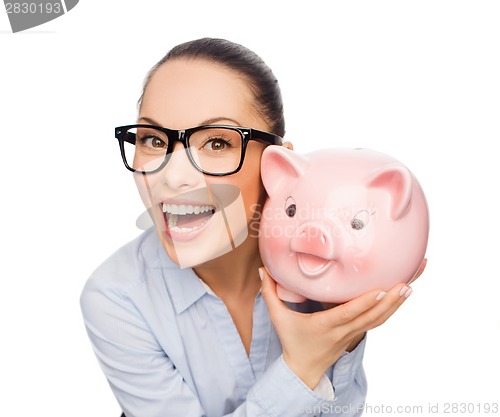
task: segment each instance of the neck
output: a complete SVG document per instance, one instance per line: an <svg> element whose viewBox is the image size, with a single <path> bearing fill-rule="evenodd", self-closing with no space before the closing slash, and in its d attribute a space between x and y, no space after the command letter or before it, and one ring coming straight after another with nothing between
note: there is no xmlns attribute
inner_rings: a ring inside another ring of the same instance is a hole
<svg viewBox="0 0 500 417"><path fill-rule="evenodd" d="M205 263L194 268L197 275L222 299L241 299L241 297L254 299L260 289L261 285L257 269L263 265L260 257L257 238L249 236L240 246L222 256Z"/></svg>

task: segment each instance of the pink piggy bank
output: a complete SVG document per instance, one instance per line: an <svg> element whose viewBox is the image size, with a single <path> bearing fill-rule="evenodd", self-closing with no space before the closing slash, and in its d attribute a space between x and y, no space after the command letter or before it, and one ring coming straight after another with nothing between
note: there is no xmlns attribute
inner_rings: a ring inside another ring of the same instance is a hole
<svg viewBox="0 0 500 417"><path fill-rule="evenodd" d="M388 290L397 283L411 281L423 260L428 240L429 220L425 196L417 180L405 166L390 156L367 149L328 149L301 155L280 146L269 146L263 153L261 164L262 180L269 196L264 206L260 222L259 243L263 263L277 283L278 296L283 300L291 302L302 302L308 299L322 302L343 303L373 289Z"/></svg>

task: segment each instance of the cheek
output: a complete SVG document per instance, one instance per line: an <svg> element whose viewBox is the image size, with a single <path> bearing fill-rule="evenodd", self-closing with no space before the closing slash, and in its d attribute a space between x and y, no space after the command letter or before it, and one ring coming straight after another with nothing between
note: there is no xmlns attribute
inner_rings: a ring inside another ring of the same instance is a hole
<svg viewBox="0 0 500 417"><path fill-rule="evenodd" d="M259 219L262 208L266 198L266 193L260 175L260 160L262 153L262 149L252 149L251 151L247 151L243 165L240 171L233 175L226 177L222 177L218 182L231 184L239 189L242 197L247 219L248 221Z"/></svg>
<svg viewBox="0 0 500 417"><path fill-rule="evenodd" d="M256 220L260 219L263 206L265 202L266 196L265 190L262 183L260 179L260 175L255 175L245 181L245 183L241 184L241 188L240 188L245 208L247 220Z"/></svg>
<svg viewBox="0 0 500 417"><path fill-rule="evenodd" d="M157 175L153 174L150 174L146 176L139 174L134 174L134 180L140 196L146 209L147 209L158 231L163 232L165 231L165 225L164 221L163 214L160 208L155 202L153 195L153 191L155 187L159 180Z"/></svg>
<svg viewBox="0 0 500 417"><path fill-rule="evenodd" d="M286 215L281 207L278 207L268 204L263 211L260 230L260 237L262 241L262 246L271 253L277 256L287 257L292 253L290 246L291 239L295 236L299 223L295 218L291 218Z"/></svg>
<svg viewBox="0 0 500 417"><path fill-rule="evenodd" d="M148 209L152 207L155 203L154 202L152 191L155 187L155 185L158 181L158 176L154 174L150 174L146 176L139 174L134 174L134 180L139 193L144 205Z"/></svg>
<svg viewBox="0 0 500 417"><path fill-rule="evenodd" d="M226 206L226 215L229 216L228 220L230 221L237 218L239 222L243 221L245 225L245 229L250 223L252 228L258 228L261 215L261 211L265 201L265 191L258 176L254 178L246 177L244 181L233 181L224 183L238 189L238 196L231 206Z"/></svg>

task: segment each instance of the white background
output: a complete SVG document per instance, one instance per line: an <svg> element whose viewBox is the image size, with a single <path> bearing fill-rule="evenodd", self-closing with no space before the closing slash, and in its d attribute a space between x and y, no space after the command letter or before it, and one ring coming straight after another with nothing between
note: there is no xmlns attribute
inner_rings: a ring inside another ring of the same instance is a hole
<svg viewBox="0 0 500 417"><path fill-rule="evenodd" d="M253 49L265 59L280 80L286 108L287 139L293 141L297 152L335 146L360 146L381 150L406 163L419 179L427 195L432 217L427 271L414 286L414 294L394 317L370 334L364 362L369 382L368 405L375 408L365 415L383 414L381 407L418 406L439 405L441 413L448 402L473 403L478 416L478 403L500 401L500 323L499 274L500 87L500 4L495 1L248 1L82 1L67 15L29 31L12 35L5 12L0 15L0 135L1 187L0 376L1 386L0 415L119 416L119 408L95 359L83 327L79 306L79 293L92 270L121 245L140 233L134 222L142 210L132 179L121 163L112 127L134 122L144 74L175 44L203 36L224 37ZM418 415L408 409L399 414Z"/></svg>

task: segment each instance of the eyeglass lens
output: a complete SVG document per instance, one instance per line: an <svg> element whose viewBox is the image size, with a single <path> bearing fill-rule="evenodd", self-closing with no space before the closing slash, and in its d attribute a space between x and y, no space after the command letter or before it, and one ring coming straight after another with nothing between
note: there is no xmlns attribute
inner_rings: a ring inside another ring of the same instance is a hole
<svg viewBox="0 0 500 417"><path fill-rule="evenodd" d="M188 140L189 151L194 162L200 169L208 173L221 174L228 173L236 170L240 163L242 152L243 140L239 131L226 128L215 127L207 128L193 132ZM123 142L125 157L128 165L136 170L150 172L158 169L165 159L169 141L168 136L163 132L154 128L140 127L133 127L128 130L127 134L136 138L135 145L125 141Z"/></svg>

